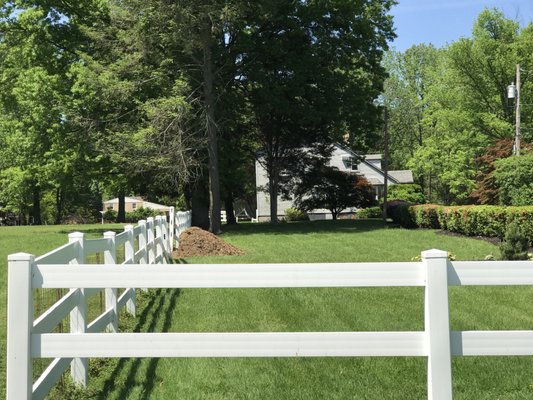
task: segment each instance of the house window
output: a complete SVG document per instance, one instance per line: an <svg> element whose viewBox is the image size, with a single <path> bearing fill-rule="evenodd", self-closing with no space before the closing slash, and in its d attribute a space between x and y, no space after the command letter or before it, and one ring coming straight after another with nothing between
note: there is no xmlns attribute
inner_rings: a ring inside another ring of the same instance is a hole
<svg viewBox="0 0 533 400"><path fill-rule="evenodd" d="M132 203L132 209L136 210L135 209L137 208L137 204L136 203Z"/></svg>
<svg viewBox="0 0 533 400"><path fill-rule="evenodd" d="M109 204L107 208L107 210L113 210L113 204Z"/></svg>
<svg viewBox="0 0 533 400"><path fill-rule="evenodd" d="M344 164L347 170L356 171L358 170L358 163L355 157L346 157L344 158L343 159Z"/></svg>

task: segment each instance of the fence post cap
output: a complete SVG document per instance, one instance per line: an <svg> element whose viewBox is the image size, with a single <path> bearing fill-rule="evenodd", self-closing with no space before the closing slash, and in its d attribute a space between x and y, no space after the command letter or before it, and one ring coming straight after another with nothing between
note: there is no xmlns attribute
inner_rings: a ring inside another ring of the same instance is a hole
<svg viewBox="0 0 533 400"><path fill-rule="evenodd" d="M154 218L152 217L148 217L147 220L149 222L154 220Z"/></svg>
<svg viewBox="0 0 533 400"><path fill-rule="evenodd" d="M80 239L84 238L85 234L85 233L80 232L76 231L78 232L73 232L68 234L69 239Z"/></svg>
<svg viewBox="0 0 533 400"><path fill-rule="evenodd" d="M35 257L33 254L32 254L20 252L18 253L16 253L8 255L8 261L34 261Z"/></svg>
<svg viewBox="0 0 533 400"><path fill-rule="evenodd" d="M116 232L112 231L106 231L106 233L105 231L103 235L104 237L105 238L114 238L116 236Z"/></svg>
<svg viewBox="0 0 533 400"><path fill-rule="evenodd" d="M421 255L423 259L436 258L448 258L448 252L436 249L429 249L431 250L422 251Z"/></svg>
<svg viewBox="0 0 533 400"><path fill-rule="evenodd" d="M146 220L139 220L138 223L138 225L146 225Z"/></svg>
<svg viewBox="0 0 533 400"><path fill-rule="evenodd" d="M129 231L134 229L133 225L125 225L124 227L124 231Z"/></svg>

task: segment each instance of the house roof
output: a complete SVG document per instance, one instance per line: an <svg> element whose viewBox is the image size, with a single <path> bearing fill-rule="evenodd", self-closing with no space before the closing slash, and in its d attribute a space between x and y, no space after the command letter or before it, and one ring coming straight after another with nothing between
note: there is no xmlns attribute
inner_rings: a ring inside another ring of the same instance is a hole
<svg viewBox="0 0 533 400"><path fill-rule="evenodd" d="M364 158L361 162L368 166L370 168L377 172L383 176L384 174L383 170L382 170L374 165L374 164L370 162L365 159ZM339 143L334 144L339 147L341 149L349 153L355 157L360 157L362 156L358 154L348 147ZM401 183L394 176L390 175L389 176L389 180L393 181L395 183ZM372 156L376 156L378 155L368 155L364 157ZM369 182L372 184L379 184L381 183L377 183ZM382 156L380 155L379 155L380 158Z"/></svg>
<svg viewBox="0 0 533 400"><path fill-rule="evenodd" d="M145 201L142 198L138 197L125 197L125 203L140 203L140 205L144 208L149 208L155 210L169 211L169 207L167 206L151 202ZM113 199L102 202L105 204L118 204L118 198Z"/></svg>
<svg viewBox="0 0 533 400"><path fill-rule="evenodd" d="M365 160L380 160L382 159L382 155L380 154L369 154L364 156L365 158Z"/></svg>
<svg viewBox="0 0 533 400"><path fill-rule="evenodd" d="M414 182L412 172L411 170L398 170L394 171L389 171L388 174L400 183L412 183Z"/></svg>
<svg viewBox="0 0 533 400"><path fill-rule="evenodd" d="M128 203L134 203L143 202L143 199L139 197L125 197L125 202ZM118 198L114 198L114 199L104 201L103 203L108 204L118 204Z"/></svg>

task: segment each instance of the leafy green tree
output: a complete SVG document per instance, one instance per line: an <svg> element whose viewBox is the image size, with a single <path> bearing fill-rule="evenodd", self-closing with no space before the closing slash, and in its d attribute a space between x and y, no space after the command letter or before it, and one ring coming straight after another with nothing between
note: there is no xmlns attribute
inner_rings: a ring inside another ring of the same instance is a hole
<svg viewBox="0 0 533 400"><path fill-rule="evenodd" d="M240 39L242 51L239 63L242 67L237 75L242 82L241 86L253 112L250 131L255 133L262 151L258 153L258 161L267 171L272 223L277 221L277 197L281 190L283 175L292 174L286 170L293 160L302 158L305 152L316 150L318 144L339 140L348 131L353 148L363 148L374 140L371 134L379 123L379 107L373 103L382 88L385 72L380 62L388 41L393 37L391 16L387 14L394 2L367 0L342 1L330 0L326 1L272 1L255 3L254 18L249 20Z"/></svg>
<svg viewBox="0 0 533 400"><path fill-rule="evenodd" d="M442 51L438 50L431 45L420 44L411 47L403 53L392 50L387 53L384 60L384 64L389 74L384 86L383 101L388 110L388 119L390 150L390 160L391 168L396 169L406 168L408 160L413 157L415 151L424 144L424 139L429 136L433 127L427 118L429 105L428 93L433 82Z"/></svg>
<svg viewBox="0 0 533 400"><path fill-rule="evenodd" d="M466 203L477 197L468 196L476 187L479 169L485 168L478 162L485 151L499 139L513 137L514 110L507 100L507 85L513 81L516 62L528 69L531 64L532 24L520 30L516 22L505 18L500 11L487 9L480 14L474 25L472 37L461 39L434 53L435 57L422 58L419 45L404 54L394 54L389 57L388 68L392 75L387 83L385 95L391 113L391 144L394 166L402 168L406 166L413 169L415 180L421 184L429 201L449 203ZM413 134L423 131L422 142L394 142L396 138L408 137L405 132ZM532 95L530 77L526 75L522 86L524 98ZM524 132L529 132L530 114L524 109ZM408 56L412 56L410 65L403 65ZM408 71L424 71L417 74ZM433 54L429 51L423 54Z"/></svg>
<svg viewBox="0 0 533 400"><path fill-rule="evenodd" d="M71 202L76 202L78 191L74 189L72 176L84 174L84 168L75 170L77 166L84 165L84 157L78 149L84 146L66 117L72 80L68 77L68 68L76 59L76 48L84 43L78 28L78 22L87 21L99 10L98 2L87 1L82 5L67 5L59 1L14 1L3 3L0 7L0 30L2 34L0 41L0 111L2 115L0 128L4 143L0 164L2 187L12 189L0 191L0 201L7 204L18 202L17 206L21 212L29 212L37 225L41 223L41 201L46 192L52 191L56 193L56 223L61 220L65 198L69 197ZM16 187L8 180L16 176Z"/></svg>
<svg viewBox="0 0 533 400"><path fill-rule="evenodd" d="M533 152L519 156L513 156L495 161L494 181L499 190L499 204L516 206L533 205Z"/></svg>
<svg viewBox="0 0 533 400"><path fill-rule="evenodd" d="M76 83L73 89L74 105L71 111L71 118L87 136L91 137L98 155L98 167L108 191L119 197L119 211L117 219L122 222L125 218L124 207L124 197L128 192L166 194L179 192L179 187L197 175L198 165L197 155L201 140L197 134L198 126L190 122L194 114L191 102L186 100L189 90L187 83L175 61L176 44L171 42L162 47L158 38L169 40L164 34L169 25L161 22L161 9L151 9L152 4L134 1L126 3L111 1L109 5L109 12L96 23L84 27L84 33L91 38L92 46L80 54L81 61L72 67L71 71Z"/></svg>
<svg viewBox="0 0 533 400"><path fill-rule="evenodd" d="M332 214L333 219L336 220L339 214L345 209L352 207L369 207L375 204L374 191L369 182L362 176L355 174L350 174L343 172L331 167L324 167L319 170L315 170L305 176L295 188L295 199L294 203L297 209L305 211L311 211L315 209L328 209Z"/></svg>

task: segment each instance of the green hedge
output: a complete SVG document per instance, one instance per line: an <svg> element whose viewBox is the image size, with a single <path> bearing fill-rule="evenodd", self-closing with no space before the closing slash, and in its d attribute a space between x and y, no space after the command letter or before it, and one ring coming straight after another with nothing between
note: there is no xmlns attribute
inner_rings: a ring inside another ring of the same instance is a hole
<svg viewBox="0 0 533 400"><path fill-rule="evenodd" d="M381 208L378 206L376 207L370 207L357 210L356 214L357 218L363 219L372 218L381 218L382 216L382 212Z"/></svg>
<svg viewBox="0 0 533 400"><path fill-rule="evenodd" d="M471 236L503 237L509 224L517 222L528 238L533 243L533 206L512 207L496 206L442 206L429 204L423 205L411 205L402 204L390 215L395 221L405 228L420 227L424 228L443 229Z"/></svg>

